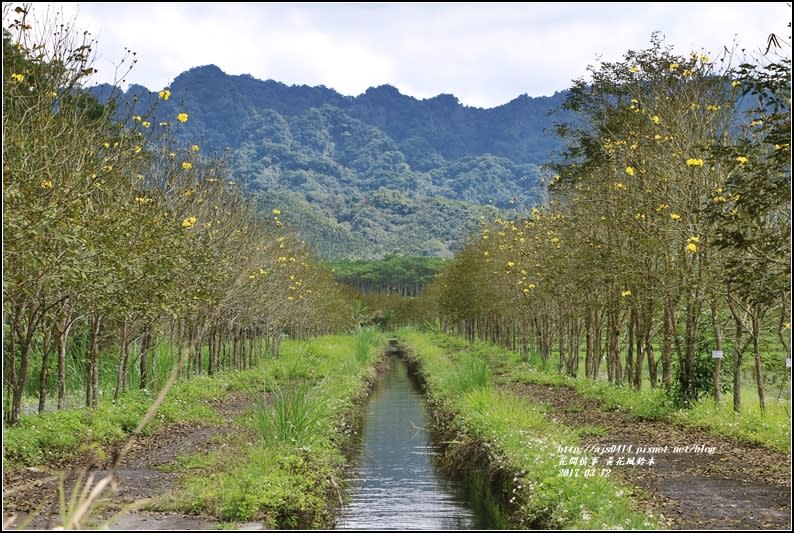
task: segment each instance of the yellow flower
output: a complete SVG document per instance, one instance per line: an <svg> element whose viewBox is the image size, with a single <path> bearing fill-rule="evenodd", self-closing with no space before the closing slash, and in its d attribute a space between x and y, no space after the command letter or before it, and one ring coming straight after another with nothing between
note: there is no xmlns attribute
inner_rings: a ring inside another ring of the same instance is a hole
<svg viewBox="0 0 794 533"><path fill-rule="evenodd" d="M516 264L512 261L508 261L507 264L507 268L510 269L514 267L515 265Z"/></svg>
<svg viewBox="0 0 794 533"><path fill-rule="evenodd" d="M53 183L52 180L46 179L45 179L41 181L40 186L43 189L49 189L53 187Z"/></svg>
<svg viewBox="0 0 794 533"><path fill-rule="evenodd" d="M625 190L625 184L624 184L620 182L615 182L614 184L614 188L617 190Z"/></svg>
<svg viewBox="0 0 794 533"><path fill-rule="evenodd" d="M192 145L191 150L194 152L198 152L200 151L200 147L197 145Z"/></svg>
<svg viewBox="0 0 794 533"><path fill-rule="evenodd" d="M636 66L632 66L629 70L630 73L637 73L639 70L640 69Z"/></svg>
<svg viewBox="0 0 794 533"><path fill-rule="evenodd" d="M184 123L188 121L188 114L183 112L177 115L177 119L179 122Z"/></svg>
<svg viewBox="0 0 794 533"><path fill-rule="evenodd" d="M699 236L693 235L688 238L688 242L700 243L699 242Z"/></svg>
<svg viewBox="0 0 794 533"><path fill-rule="evenodd" d="M620 292L621 297L630 297L632 294L631 290L624 290Z"/></svg>
<svg viewBox="0 0 794 533"><path fill-rule="evenodd" d="M676 213L672 213L671 212L670 217L673 221L678 221L681 219L681 215Z"/></svg>
<svg viewBox="0 0 794 533"><path fill-rule="evenodd" d="M187 161L183 161L181 164L181 168L184 170L190 170L192 167L192 163L191 163Z"/></svg>
<svg viewBox="0 0 794 533"><path fill-rule="evenodd" d="M145 121L141 123L144 128L150 128L151 126L151 122L147 121Z"/></svg>
<svg viewBox="0 0 794 533"><path fill-rule="evenodd" d="M182 223L182 227L185 228L192 228L195 224L197 220L198 219L194 216L190 216L190 217L185 218Z"/></svg>
<svg viewBox="0 0 794 533"><path fill-rule="evenodd" d="M738 156L734 159L741 165L743 165L747 163L748 162L748 158L745 156Z"/></svg>
<svg viewBox="0 0 794 533"><path fill-rule="evenodd" d="M686 161L687 166L692 166L703 167L704 163L704 159L699 159L691 158Z"/></svg>
<svg viewBox="0 0 794 533"><path fill-rule="evenodd" d="M536 288L536 285L533 283L529 283L527 286L528 289L532 289Z"/></svg>
<svg viewBox="0 0 794 533"><path fill-rule="evenodd" d="M167 101L170 97L171 93L169 89L165 89L159 92L159 97L164 100Z"/></svg>
<svg viewBox="0 0 794 533"><path fill-rule="evenodd" d="M162 127L164 127L168 126L168 122L164 121L162 122L161 122L158 124Z"/></svg>
<svg viewBox="0 0 794 533"><path fill-rule="evenodd" d="M737 87L741 85L741 82L737 80L736 80L731 83L732 87Z"/></svg>
<svg viewBox="0 0 794 533"><path fill-rule="evenodd" d="M634 167L630 166L627 166L625 170L626 174L633 176L635 175L635 171Z"/></svg>
<svg viewBox="0 0 794 533"><path fill-rule="evenodd" d="M775 144L774 147L777 151L778 150L784 149L789 147L789 143L785 143L781 144Z"/></svg>
<svg viewBox="0 0 794 533"><path fill-rule="evenodd" d="M656 209L657 212L659 212L670 207L668 204L664 203L661 203Z"/></svg>
<svg viewBox="0 0 794 533"><path fill-rule="evenodd" d="M272 209L272 213L274 216L278 216L281 215L281 210L277 208L273 208L275 209Z"/></svg>
<svg viewBox="0 0 794 533"><path fill-rule="evenodd" d="M141 152L142 150L141 146L137 145L133 146L133 153L137 154Z"/></svg>
<svg viewBox="0 0 794 533"><path fill-rule="evenodd" d="M697 244L693 242L689 242L686 247L686 248L688 252L693 253L697 252Z"/></svg>
<svg viewBox="0 0 794 533"><path fill-rule="evenodd" d="M682 76L686 78L691 77L692 77L692 71L688 69L686 69L682 72Z"/></svg>
<svg viewBox="0 0 794 533"><path fill-rule="evenodd" d="M139 115L133 115L132 117L133 121L140 122L142 119L143 118Z"/></svg>
<svg viewBox="0 0 794 533"><path fill-rule="evenodd" d="M708 55L704 54L700 56L700 61L703 63L709 63L711 59Z"/></svg>
<svg viewBox="0 0 794 533"><path fill-rule="evenodd" d="M753 126L758 126L763 124L763 120L759 119L755 119L751 121L750 125Z"/></svg>
<svg viewBox="0 0 794 533"><path fill-rule="evenodd" d="M484 257L486 257L490 254L489 253L488 251L484 251L483 254Z"/></svg>
<svg viewBox="0 0 794 533"><path fill-rule="evenodd" d="M651 117L651 121L655 124L659 124L661 121L659 116L657 115L655 115Z"/></svg>
<svg viewBox="0 0 794 533"><path fill-rule="evenodd" d="M662 138L661 135L657 134L654 137L655 140L660 140Z"/></svg>
<svg viewBox="0 0 794 533"><path fill-rule="evenodd" d="M691 110L696 110L700 107L698 103L691 103L689 107L690 107Z"/></svg>
<svg viewBox="0 0 794 533"><path fill-rule="evenodd" d="M784 330L787 330L791 328L791 323L789 322L784 322L783 327Z"/></svg>
<svg viewBox="0 0 794 533"><path fill-rule="evenodd" d="M706 106L706 110L711 111L717 111L717 110L721 109L721 105L713 104Z"/></svg>
<svg viewBox="0 0 794 533"><path fill-rule="evenodd" d="M679 67L679 64L677 63L672 63L670 64L669 65L669 69L672 73L672 71L676 71Z"/></svg>
<svg viewBox="0 0 794 533"><path fill-rule="evenodd" d="M10 77L12 81L20 83L24 81L25 75L20 73L12 73Z"/></svg>

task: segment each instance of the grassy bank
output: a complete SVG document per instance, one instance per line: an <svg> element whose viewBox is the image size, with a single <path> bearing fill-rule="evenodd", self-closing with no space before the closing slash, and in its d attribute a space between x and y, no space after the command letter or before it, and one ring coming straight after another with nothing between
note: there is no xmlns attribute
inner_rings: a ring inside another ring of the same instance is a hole
<svg viewBox="0 0 794 533"><path fill-rule="evenodd" d="M73 408L23 416L17 426L4 429L3 442L4 467L13 469L24 466L32 466L73 457L88 449L99 449L103 446L125 438L132 432L154 399L155 393L148 391L131 391L126 393L115 403L109 400L101 400L97 409ZM253 383L260 379L261 369L253 369L242 372L223 372L211 377L199 376L176 383L155 416L142 432L148 435L163 425L181 422L201 423L211 423L218 418L212 408L213 403L220 401L239 384Z"/></svg>
<svg viewBox="0 0 794 533"><path fill-rule="evenodd" d="M465 470L481 467L493 493L499 498L508 526L518 528L555 529L566 528L648 528L654 525L650 518L635 511L626 489L616 485L598 465L585 475L586 468L581 468L578 476L562 474L558 446L577 446L580 438L573 431L551 421L544 415L540 406L534 406L495 386L495 376L505 363L503 351L498 347L482 345L469 346L457 339L403 330L399 336L409 348L409 356L425 380L429 399L446 445L443 463L447 468Z"/></svg>
<svg viewBox="0 0 794 533"><path fill-rule="evenodd" d="M628 387L614 387L603 381L595 381L583 377L573 378L548 370L543 371L521 362L515 354L502 351L501 362L505 372L501 380L574 387L580 394L603 403L605 408L625 410L640 418L667 420L682 424L706 429L713 433L744 441L753 442L784 452L790 449L791 429L790 398L777 399L772 393L767 398L765 413L761 411L754 387L747 385L742 389L743 407L740 413L733 412L733 396L729 393L724 395L721 403L717 404L712 398L701 399L688 409L678 409L662 388L651 388L647 385L641 392Z"/></svg>
<svg viewBox="0 0 794 533"><path fill-rule="evenodd" d="M382 336L371 330L363 330L356 335L325 336L307 341L285 341L279 358L265 360L256 368L240 372L220 372L211 377L201 376L176 383L147 430L147 434L174 423L219 425L222 421L217 411L231 401L240 403L237 416L209 452L183 456L162 468L184 474L176 491L147 503L148 509L167 510L210 516L228 522L257 520L267 528L331 527L341 497L340 476L345 463L344 449L356 438L355 412L375 378L376 361L382 350ZM23 417L20 426L6 430L4 437L4 460L6 468L44 464L69 457L90 448L100 451L129 434L153 400L153 395L138 391L124 395L119 403L101 402L98 410L72 409Z"/></svg>
<svg viewBox="0 0 794 533"><path fill-rule="evenodd" d="M256 386L243 387L251 401L251 408L236 419L234 430L217 451L180 458L177 469L189 471L177 491L153 503L150 508L211 515L226 522L260 520L266 528L327 528L333 525L335 508L341 501L341 474L346 462L343 450L356 438L354 421L356 407L366 395L375 377L374 369L377 356L381 351L381 337L368 329L356 336L327 336L303 343L295 342L284 343L280 358L269 363Z"/></svg>

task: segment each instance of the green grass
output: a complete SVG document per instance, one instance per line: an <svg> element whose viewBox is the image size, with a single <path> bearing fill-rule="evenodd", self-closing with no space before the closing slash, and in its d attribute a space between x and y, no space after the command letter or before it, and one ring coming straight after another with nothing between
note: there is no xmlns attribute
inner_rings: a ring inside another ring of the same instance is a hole
<svg viewBox="0 0 794 533"><path fill-rule="evenodd" d="M743 400L743 409L741 413L735 413L732 408L732 395L728 394L719 405L712 399L698 401L691 409L678 411L673 414L673 419L684 424L706 428L714 433L738 439L760 443L783 452L789 452L791 444L791 418L790 403L785 401L767 401L766 412L762 413L757 398L753 400ZM742 397L748 399L748 393Z"/></svg>
<svg viewBox="0 0 794 533"><path fill-rule="evenodd" d="M781 383L769 382L766 389L766 413L761 412L754 383L745 382L742 387L742 413L734 413L732 409L732 393L724 394L721 404L717 406L712 398L703 398L688 409L679 409L661 387L651 388L646 378L640 392L628 386L614 387L604 380L595 381L581 376L574 378L558 373L553 356L546 367L531 358L529 362L518 354L487 343L474 342L468 349L492 354L489 361L492 376L497 383L505 383L513 381L573 387L583 396L602 402L605 409L627 411L641 419L667 420L704 429L717 434L746 441L758 443L783 452L789 451L791 442L791 405L790 396L783 393L785 381ZM460 352L469 344L462 338L438 335L433 338L433 342L449 351ZM745 377L752 377L752 370L744 372Z"/></svg>
<svg viewBox="0 0 794 533"><path fill-rule="evenodd" d="M480 382L461 395L461 376L468 376L471 357L491 362L491 366L504 367L511 356L499 348L478 344L469 350L445 337L424 335L411 330L401 330L400 335L418 361L426 381L431 404L452 416L450 431L457 436L447 450L445 462L459 462L461 469L471 468L471 456L486 454L492 480L501 480L495 489L504 496L503 505L509 513L510 527L551 529L574 528L647 528L655 526L650 518L635 511L627 489L619 486L608 477L561 476L557 446L576 446L580 441L576 432L547 418L541 406L530 404L508 392L499 390L488 382ZM455 353L450 355L449 347L455 345Z"/></svg>
<svg viewBox="0 0 794 533"><path fill-rule="evenodd" d="M327 528L331 526L345 462L342 450L355 436L350 423L358 403L366 394L368 381L374 379L374 361L383 348L382 336L363 332L356 336L326 336L306 342L284 341L279 359L269 361L261 370L259 382L240 384L251 399L251 409L236 420L234 430L224 444L224 453L213 452L179 459L189 473L176 493L155 503L154 509L209 514L225 521L261 520L266 528Z"/></svg>
<svg viewBox="0 0 794 533"><path fill-rule="evenodd" d="M736 414L732 408L732 394L725 394L720 405L716 404L712 398L701 399L688 409L678 409L661 388L647 388L637 391L629 387L614 387L603 381L594 381L583 377L572 378L553 372L546 373L519 367L503 379L551 385L561 385L573 387L584 396L602 402L606 410L625 410L642 419L654 419L674 421L682 424L706 429L716 434L764 445L786 453L790 449L791 437L791 414L789 398L777 399L771 396L767 398L766 412L762 413L753 385L745 385L742 390L743 398L742 412Z"/></svg>
<svg viewBox="0 0 794 533"><path fill-rule="evenodd" d="M310 445L313 439L324 432L321 426L329 420L329 414L323 394L323 382L315 386L306 380L293 385L282 385L275 383L267 387L270 391L270 404L263 396L253 395L256 405L253 419L256 428L266 442L272 445L278 443L291 443L295 445Z"/></svg>
<svg viewBox="0 0 794 533"><path fill-rule="evenodd" d="M229 371L178 381L147 430L176 422L221 423L214 407L231 392L242 391L252 396L249 410L234 421L231 430L214 451L178 457L176 461L159 469L186 474L178 491L148 504L149 508L211 515L228 522L260 520L269 528L326 528L332 525L346 459L341 451L356 437L351 420L375 375L375 361L383 349L383 335L364 330L356 336L344 335L322 337L306 341L284 341L279 359L265 359L258 367L241 372ZM124 438L136 425L154 398L151 392L137 391L125 394L117 405L103 399L95 411L82 408L25 416L18 427L7 429L4 435L5 467L33 465L70 456L87 447L101 449L101 445Z"/></svg>
<svg viewBox="0 0 794 533"><path fill-rule="evenodd" d="M23 416L18 426L4 429L4 458L7 467L30 466L71 457L78 454L87 448L107 444L124 438L134 430L155 397L151 392L135 390L124 394L116 404L106 398L101 399L96 410L84 408L73 408ZM248 370L242 373L224 372L212 377L200 376L178 381L169 393L165 401L143 432L150 433L163 424L179 422L214 423L219 419L210 405L220 400L242 380L255 380L260 372L256 370Z"/></svg>

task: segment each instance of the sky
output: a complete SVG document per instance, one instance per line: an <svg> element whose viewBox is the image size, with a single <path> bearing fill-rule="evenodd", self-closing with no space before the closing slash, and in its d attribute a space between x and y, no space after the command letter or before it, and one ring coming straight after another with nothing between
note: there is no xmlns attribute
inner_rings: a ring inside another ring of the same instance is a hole
<svg viewBox="0 0 794 533"><path fill-rule="evenodd" d="M363 93L368 87L389 84L411 97L428 98L443 93L455 94L464 105L493 108L521 95L544 96L569 87L571 80L584 76L588 65L600 60L617 61L626 50L647 48L652 33L658 30L679 54L694 51L715 54L735 42L749 51L763 47L770 32L789 37L786 22L791 20L791 8L784 3L657 3L442 3L430 4L398 3L177 3L78 3L48 4L51 10L61 6L68 21L74 19L77 28L90 31L98 41L97 80L111 82L125 47L135 51L139 62L125 80L156 90L166 87L178 74L195 66L214 64L229 74L248 74L260 79L272 79L288 84L325 85L351 97ZM44 16L46 8L38 7L37 16Z"/></svg>

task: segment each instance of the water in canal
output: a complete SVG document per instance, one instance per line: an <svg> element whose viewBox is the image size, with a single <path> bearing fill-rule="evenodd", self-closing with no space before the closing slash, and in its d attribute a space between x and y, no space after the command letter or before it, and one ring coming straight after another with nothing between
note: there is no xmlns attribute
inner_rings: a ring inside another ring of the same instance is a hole
<svg viewBox="0 0 794 533"><path fill-rule="evenodd" d="M427 530L450 529L485 529L495 527L485 512L475 511L479 502L467 498L467 492L462 483L441 478L433 464L434 451L427 428L429 423L423 399L410 378L405 363L392 355L390 369L377 386L369 401L364 418L362 450L358 465L349 481L351 498L350 504L342 510L336 527L342 529L416 529Z"/></svg>

